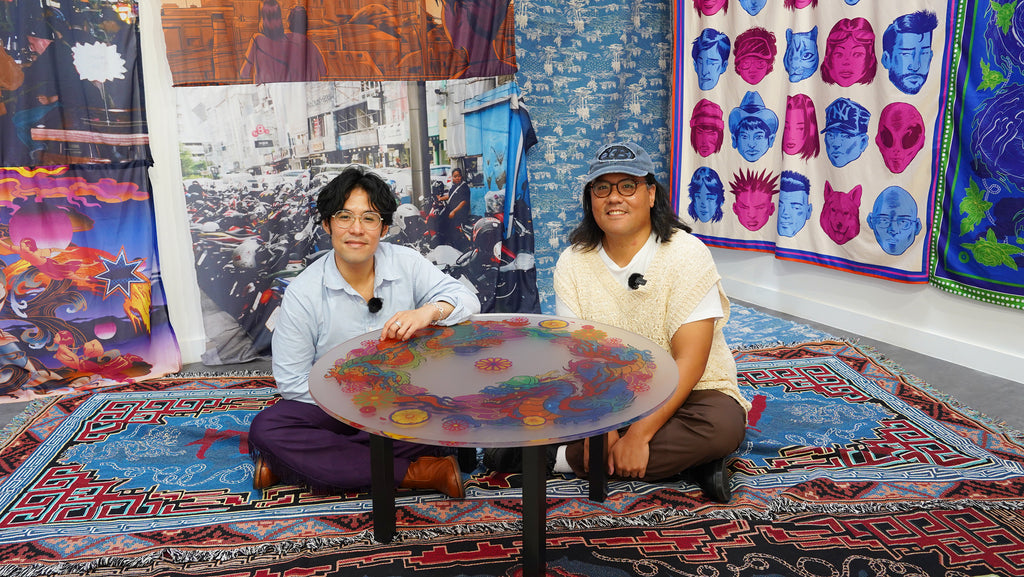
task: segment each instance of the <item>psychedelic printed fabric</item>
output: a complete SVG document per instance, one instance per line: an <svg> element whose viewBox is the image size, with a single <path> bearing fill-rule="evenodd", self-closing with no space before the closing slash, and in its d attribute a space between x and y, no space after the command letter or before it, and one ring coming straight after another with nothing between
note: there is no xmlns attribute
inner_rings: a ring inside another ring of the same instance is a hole
<svg viewBox="0 0 1024 577"><path fill-rule="evenodd" d="M383 0L371 3L359 0L283 3L273 0L251 0L243 2L200 3L188 7L165 3L161 8L162 22L174 86L341 80L432 80L507 75L516 71L512 0Z"/></svg>
<svg viewBox="0 0 1024 577"><path fill-rule="evenodd" d="M101 2L71 8L70 3L15 1L0 2L0 167L80 164L105 164L150 159L144 110L137 10L135 2L107 3Z"/></svg>
<svg viewBox="0 0 1024 577"><path fill-rule="evenodd" d="M926 282L930 221L937 183L937 147L945 98L947 35L951 21L950 0L917 0L896 2L792 0L768 3L763 0L676 0L673 188L680 215L709 246L772 252L779 257L902 282Z"/></svg>
<svg viewBox="0 0 1024 577"><path fill-rule="evenodd" d="M114 168L92 166L2 169L0 175L0 265L2 272L0 311L0 395L5 400L26 400L38 395L69 392L162 376L180 369L180 357L168 317L157 261L153 211L146 164L141 162Z"/></svg>
<svg viewBox="0 0 1024 577"><path fill-rule="evenodd" d="M954 293L988 302L1016 308L1024 307L1024 183L1024 118L1020 115L1024 102L1024 4L968 0L962 3L957 21L963 26L956 31L954 64L959 68L949 81L955 104L947 120L942 150L949 163L945 167L945 186L941 190L934 218L934 244L930 266L932 284Z"/></svg>

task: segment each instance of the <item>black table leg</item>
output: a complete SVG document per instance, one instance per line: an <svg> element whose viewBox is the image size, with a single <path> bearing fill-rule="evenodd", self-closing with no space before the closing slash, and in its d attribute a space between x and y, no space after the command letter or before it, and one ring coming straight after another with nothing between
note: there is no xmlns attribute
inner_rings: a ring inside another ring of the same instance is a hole
<svg viewBox="0 0 1024 577"><path fill-rule="evenodd" d="M393 448L393 441L389 438L377 435L370 435L371 465L371 488L374 537L380 543L390 543L396 532L396 517L394 471Z"/></svg>
<svg viewBox="0 0 1024 577"><path fill-rule="evenodd" d="M523 573L524 577L539 577L545 575L546 537L546 451L543 445L523 447Z"/></svg>
<svg viewBox="0 0 1024 577"><path fill-rule="evenodd" d="M457 449L458 461L462 472L470 474L477 468L477 449L470 447L461 447Z"/></svg>
<svg viewBox="0 0 1024 577"><path fill-rule="evenodd" d="M602 502L606 499L607 493L607 460L605 454L606 438L606 434L602 434L589 438L589 471L588 475L589 489L589 497L591 501Z"/></svg>

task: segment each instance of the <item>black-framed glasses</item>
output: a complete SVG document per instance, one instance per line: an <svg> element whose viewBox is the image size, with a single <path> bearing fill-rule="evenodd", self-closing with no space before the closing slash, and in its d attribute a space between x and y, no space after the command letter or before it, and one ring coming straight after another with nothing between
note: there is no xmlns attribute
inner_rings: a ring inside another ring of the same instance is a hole
<svg viewBox="0 0 1024 577"><path fill-rule="evenodd" d="M341 229L349 229L357 219L360 222L363 228L369 230L375 230L381 227L382 223L382 217L379 213L371 211L364 212L358 215L346 209L342 209L332 215L333 220Z"/></svg>
<svg viewBox="0 0 1024 577"><path fill-rule="evenodd" d="M618 194L624 197L629 197L635 194L639 185L637 181L630 179L624 179L616 183L611 183L601 180L594 182L591 187L591 191L594 196L598 198L604 198L610 195L613 189L617 190Z"/></svg>

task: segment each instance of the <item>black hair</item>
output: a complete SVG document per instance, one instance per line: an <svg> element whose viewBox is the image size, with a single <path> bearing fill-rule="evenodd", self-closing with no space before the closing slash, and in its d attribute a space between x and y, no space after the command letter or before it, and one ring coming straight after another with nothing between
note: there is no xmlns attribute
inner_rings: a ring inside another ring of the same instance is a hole
<svg viewBox="0 0 1024 577"><path fill-rule="evenodd" d="M393 219L393 215L398 205L397 201L389 186L379 175L359 167L352 166L346 169L322 188L317 197L317 208L321 223L326 225L331 217L344 207L353 189L359 188L365 191L374 210L381 214L383 225L391 226Z"/></svg>
<svg viewBox="0 0 1024 577"><path fill-rule="evenodd" d="M653 174L648 174L645 178L646 185L655 187L655 204L650 210L652 229L658 242L668 241L678 228L688 232L692 230L689 226L680 221L672 207L667 189L659 183ZM594 218L590 191L592 183L588 183L584 188L583 199L583 216L581 221L569 236L569 242L577 251L589 251L597 248L603 239L604 233L597 224Z"/></svg>

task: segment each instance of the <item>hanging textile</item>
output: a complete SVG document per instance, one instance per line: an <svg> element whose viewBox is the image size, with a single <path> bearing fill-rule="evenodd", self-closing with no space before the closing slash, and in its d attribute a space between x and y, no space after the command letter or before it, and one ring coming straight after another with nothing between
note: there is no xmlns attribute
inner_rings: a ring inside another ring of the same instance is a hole
<svg viewBox="0 0 1024 577"><path fill-rule="evenodd" d="M180 356L168 318L157 259L153 212L146 164L141 162L114 168L92 166L0 169L0 294L0 399L25 400L44 394L85 390L106 385L160 377L180 369Z"/></svg>
<svg viewBox="0 0 1024 577"><path fill-rule="evenodd" d="M383 0L372 2L357 0L306 0L290 5L275 0L221 3L182 7L165 3L160 10L174 86L339 80L422 80L495 76L515 73L516 67L512 0Z"/></svg>
<svg viewBox="0 0 1024 577"><path fill-rule="evenodd" d="M951 59L957 73L950 77L951 95L956 101L946 123L941 152L948 161L944 168L945 183L936 206L934 247L931 262L931 283L956 294L996 304L1024 309L1024 149L1021 138L1024 128L1020 115L1024 97L1024 4L964 0L953 41L955 52Z"/></svg>
<svg viewBox="0 0 1024 577"><path fill-rule="evenodd" d="M512 83L488 90L494 81L427 82L428 139L432 153L429 191L414 191L410 163L409 99L415 97L404 82L279 83L266 85L181 88L178 113L183 150L183 190L190 215L198 284L201 290L208 347L203 356L204 364L217 365L268 357L277 308L291 278L332 246L318 219L315 202L321 188L351 165L374 171L390 184L400 204L383 240L416 248L442 270L474 288L487 312L539 312L533 252L533 231L524 154L535 139L526 110L518 101L518 88Z"/></svg>
<svg viewBox="0 0 1024 577"><path fill-rule="evenodd" d="M529 153L531 199L537 240L536 247L537 284L544 313L555 314L553 272L559 253L568 246L569 232L581 221L583 180L590 160L602 144L622 140L638 142L651 154L660 181L667 186L670 154L670 133L667 108L671 78L671 4L667 2L623 2L619 0L592 0L585 2L537 0L517 4L517 49L521 55L517 80L523 92L539 142Z"/></svg>
<svg viewBox="0 0 1024 577"><path fill-rule="evenodd" d="M898 2L791 0L767 4L762 0L732 2L676 0L673 191L682 217L708 245L773 253L778 257L902 282L926 282L930 228L929 221L939 180L937 147L944 110L947 36L953 14L950 0L917 0Z"/></svg>
<svg viewBox="0 0 1024 577"><path fill-rule="evenodd" d="M0 167L71 164L106 164L150 159L143 103L137 7L134 3L99 4L93 10L67 2L37 4L20 0L15 2L0 2Z"/></svg>

